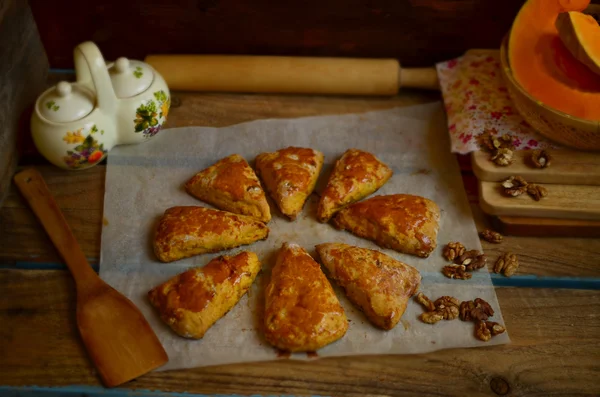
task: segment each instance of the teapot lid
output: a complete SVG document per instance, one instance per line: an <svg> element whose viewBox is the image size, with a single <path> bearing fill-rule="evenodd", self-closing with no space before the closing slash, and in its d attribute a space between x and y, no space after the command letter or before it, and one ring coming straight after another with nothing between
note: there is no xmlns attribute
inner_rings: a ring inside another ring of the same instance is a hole
<svg viewBox="0 0 600 397"><path fill-rule="evenodd" d="M109 72L114 91L118 98L128 98L139 94L146 90L152 83L154 78L154 74L151 68L143 62L132 60L122 57L116 60L109 68Z"/></svg>
<svg viewBox="0 0 600 397"><path fill-rule="evenodd" d="M78 120L86 116L91 113L94 107L95 99L93 93L86 88L78 84L61 81L54 87L49 89L43 94L38 103L39 111L45 119L55 122L69 122Z"/></svg>

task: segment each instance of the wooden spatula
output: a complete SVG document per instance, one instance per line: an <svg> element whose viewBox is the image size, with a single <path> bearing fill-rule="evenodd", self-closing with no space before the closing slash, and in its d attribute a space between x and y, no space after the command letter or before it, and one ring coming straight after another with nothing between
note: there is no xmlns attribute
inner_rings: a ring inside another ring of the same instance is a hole
<svg viewBox="0 0 600 397"><path fill-rule="evenodd" d="M108 387L117 386L163 365L168 361L168 357L162 345L139 310L131 301L100 279L90 266L39 172L31 167L15 175L14 181L30 205L69 268L76 282L77 296L77 322L81 336L89 354L97 369L104 384Z"/></svg>

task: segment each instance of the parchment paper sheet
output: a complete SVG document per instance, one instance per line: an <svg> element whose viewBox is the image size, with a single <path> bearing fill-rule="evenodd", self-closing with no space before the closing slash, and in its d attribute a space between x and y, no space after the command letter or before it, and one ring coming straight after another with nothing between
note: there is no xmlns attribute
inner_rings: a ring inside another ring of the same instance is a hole
<svg viewBox="0 0 600 397"><path fill-rule="evenodd" d="M456 161L451 153L443 108L439 103L425 105L359 114L255 121L218 129L191 127L165 130L148 143L117 147L109 154L105 193L100 275L106 281L133 301L148 320L166 349L170 360L161 370L277 359L278 353L263 340L258 328L264 289L277 251L283 242L292 241L302 245L314 256L316 243L341 242L379 250L419 269L423 277L421 288L432 300L447 294L462 300L482 298L489 302L496 312L492 320L504 324L487 268L477 271L471 280L449 280L440 271L445 262L440 252L448 241L460 241L473 250L481 248ZM295 223L285 219L271 202L273 218L268 225L271 231L267 240L228 251L198 256L167 264L158 261L151 250L152 233L158 219L167 208L178 205L208 205L188 195L181 186L195 173L230 154L239 153L253 165L255 156L264 151L273 151L291 145L310 147L323 151L326 163L316 189ZM442 214L437 248L427 260L379 248L375 244L314 220L318 195L326 183L333 163L345 150L353 147L372 152L393 169L395 175L376 194L408 193L421 195L437 202ZM200 340L187 340L176 335L162 322L145 297L148 290L192 266L202 266L215 256L235 253L247 249L257 252L263 263L263 270L246 296ZM509 342L508 333L498 336L486 343L474 338L474 324L460 321L442 321L434 325L424 324L416 318L423 310L412 298L400 324L390 331L378 330L349 302L341 291L335 289L350 321L349 331L342 339L318 351L318 357L354 355L423 353L445 348L484 346ZM307 359L307 354L295 354L290 358Z"/></svg>

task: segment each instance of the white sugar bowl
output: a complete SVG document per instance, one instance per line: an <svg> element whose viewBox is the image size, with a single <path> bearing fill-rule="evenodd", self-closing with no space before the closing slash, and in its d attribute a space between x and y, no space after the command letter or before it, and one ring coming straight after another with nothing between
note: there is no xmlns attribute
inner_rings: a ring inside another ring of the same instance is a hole
<svg viewBox="0 0 600 397"><path fill-rule="evenodd" d="M107 65L97 46L91 42L85 42L76 47L74 53L76 77L76 83L61 82L46 91L37 99L31 121L31 129L34 142L40 153L56 166L70 170L81 170L98 164L115 145L139 143L149 140L157 134L166 121L170 107L170 92L163 78L149 65L143 62L121 58Z"/></svg>

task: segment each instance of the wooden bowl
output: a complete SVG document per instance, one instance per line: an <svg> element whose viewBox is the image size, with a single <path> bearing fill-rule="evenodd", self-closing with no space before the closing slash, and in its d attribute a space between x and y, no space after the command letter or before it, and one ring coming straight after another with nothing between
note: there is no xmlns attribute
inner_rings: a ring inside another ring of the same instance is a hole
<svg viewBox="0 0 600 397"><path fill-rule="evenodd" d="M501 46L501 55L502 73L506 82L509 94L519 114L536 130L544 136L562 145L582 150L600 151L600 122L578 118L555 109L535 99L522 88L513 77L508 58L508 36L505 36Z"/></svg>

